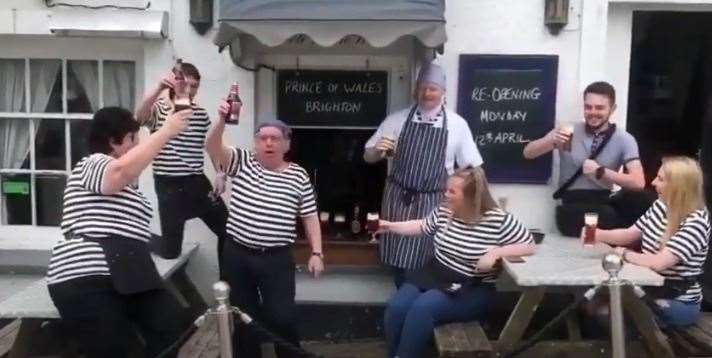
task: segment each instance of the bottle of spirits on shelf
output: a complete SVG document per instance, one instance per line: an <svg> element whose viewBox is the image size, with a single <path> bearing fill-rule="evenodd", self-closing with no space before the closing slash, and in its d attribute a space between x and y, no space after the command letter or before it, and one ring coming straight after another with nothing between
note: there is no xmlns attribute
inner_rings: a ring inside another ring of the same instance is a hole
<svg viewBox="0 0 712 358"><path fill-rule="evenodd" d="M354 208L353 217L350 226L351 231L354 235L358 235L362 230L362 226L360 220L360 209L358 205L357 204Z"/></svg>

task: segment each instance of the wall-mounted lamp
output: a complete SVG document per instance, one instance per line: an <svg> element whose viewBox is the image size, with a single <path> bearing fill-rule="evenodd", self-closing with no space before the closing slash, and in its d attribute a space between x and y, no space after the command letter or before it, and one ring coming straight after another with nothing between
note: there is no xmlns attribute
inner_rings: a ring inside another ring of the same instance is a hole
<svg viewBox="0 0 712 358"><path fill-rule="evenodd" d="M212 27L213 23L213 0L190 0L190 22L199 34L203 35Z"/></svg>
<svg viewBox="0 0 712 358"><path fill-rule="evenodd" d="M548 28L550 33L555 35L559 33L564 26L568 23L568 18L569 0L545 0L545 24Z"/></svg>

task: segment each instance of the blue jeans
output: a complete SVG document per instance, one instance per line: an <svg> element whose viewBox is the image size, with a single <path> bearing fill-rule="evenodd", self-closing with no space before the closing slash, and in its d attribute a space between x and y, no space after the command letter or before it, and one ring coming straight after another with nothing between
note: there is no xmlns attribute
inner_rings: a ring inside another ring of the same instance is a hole
<svg viewBox="0 0 712 358"><path fill-rule="evenodd" d="M652 308L660 322L664 326L685 326L694 324L698 319L701 307L700 303L690 303L672 299L656 299Z"/></svg>
<svg viewBox="0 0 712 358"><path fill-rule="evenodd" d="M420 357L432 340L434 327L439 324L458 321L479 320L483 319L494 298L495 290L493 285L485 284L467 288L456 294L448 294L436 289L422 291L413 284L405 282L389 301L385 312L384 326L389 353L389 357L409 358Z"/></svg>

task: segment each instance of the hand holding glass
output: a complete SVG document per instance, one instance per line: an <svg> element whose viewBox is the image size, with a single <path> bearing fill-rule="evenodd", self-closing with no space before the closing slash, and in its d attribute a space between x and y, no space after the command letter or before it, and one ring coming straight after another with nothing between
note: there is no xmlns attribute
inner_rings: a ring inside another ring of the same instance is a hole
<svg viewBox="0 0 712 358"><path fill-rule="evenodd" d="M367 221L366 225L367 231L371 234L371 238L370 242L373 243L377 242L376 237L377 234L379 230L379 222L380 218L378 213L367 213Z"/></svg>
<svg viewBox="0 0 712 358"><path fill-rule="evenodd" d="M385 135L381 137L381 146L388 147L384 150L385 156L386 158L390 158L394 157L394 153L396 142L395 137L390 135Z"/></svg>
<svg viewBox="0 0 712 358"><path fill-rule="evenodd" d="M573 125L571 124L566 124L561 127L560 131L564 133L567 137L566 141L561 145L561 149L565 151L571 151L571 147L574 129Z"/></svg>

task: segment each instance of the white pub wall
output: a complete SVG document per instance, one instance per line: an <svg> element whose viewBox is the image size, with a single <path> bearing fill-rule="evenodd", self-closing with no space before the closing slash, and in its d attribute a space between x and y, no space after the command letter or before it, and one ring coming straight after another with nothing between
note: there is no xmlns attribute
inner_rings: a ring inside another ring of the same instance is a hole
<svg viewBox="0 0 712 358"><path fill-rule="evenodd" d="M97 53L108 58L113 55L135 58L137 65L137 92L139 97L155 85L161 76L169 70L175 58L179 57L196 65L203 75L197 100L215 119L217 99L225 95L231 82L237 80L241 86L241 97L244 103L241 125L228 127L225 136L227 143L248 147L252 145L251 141L256 104L255 74L237 68L226 53L219 54L212 42L216 25L203 36L197 34L189 22L188 1L155 0L151 2L151 10L169 11L169 38L164 40L149 40L57 38L49 36L28 36L0 34L0 56L55 56L54 49L62 50L63 56L89 58ZM559 56L556 105L557 121L581 118L581 91L585 84L580 80L601 73L600 68L589 71L581 57L581 0L572 0L568 25L557 35L551 35L543 24L544 1L524 0L448 0L446 13L448 38L444 54L437 59L446 69L448 77L448 98L451 108L456 106L459 54L542 54ZM554 201L550 198L559 180L555 156L553 173L549 185L492 185L496 196L509 197L509 209L531 227L554 230ZM603 80L609 80L617 87L620 104L614 120L623 125L626 108L629 53L630 9L621 15L616 12L621 5L616 4L609 7L611 17L607 35L608 46L600 49L607 52ZM201 249L188 268L188 272L206 298L210 298L210 285L217 277L216 241L213 234L198 219L186 223L185 238L201 243ZM10 227L0 227L0 246L5 247L13 241L6 238L20 237L23 247L27 246L27 238L37 242L37 247L49 247L59 236L59 231L45 228L25 231L20 235ZM46 8L41 0L5 0L0 3L0 15L10 10L33 11L33 26L46 26ZM140 185L153 204L157 208L151 170L141 176ZM206 161L206 172L210 178L214 173L210 164ZM159 231L157 214L152 223L154 230ZM607 16L599 14L585 14L584 16Z"/></svg>

